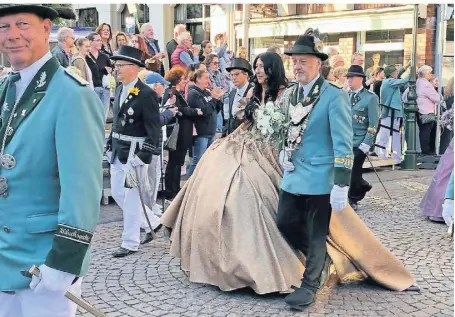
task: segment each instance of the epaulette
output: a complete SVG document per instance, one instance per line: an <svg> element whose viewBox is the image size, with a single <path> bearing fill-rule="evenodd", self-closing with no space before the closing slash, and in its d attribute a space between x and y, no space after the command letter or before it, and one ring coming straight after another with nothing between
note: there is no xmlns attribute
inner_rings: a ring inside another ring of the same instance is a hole
<svg viewBox="0 0 455 317"><path fill-rule="evenodd" d="M338 84L328 81L329 84L337 88L338 89L342 89L343 88L340 84L340 87Z"/></svg>
<svg viewBox="0 0 455 317"><path fill-rule="evenodd" d="M87 81L80 77L74 74L70 71L66 69L64 69L65 73L71 77L74 80L81 86L86 86L90 84Z"/></svg>
<svg viewBox="0 0 455 317"><path fill-rule="evenodd" d="M373 92L367 89L365 89L367 92L376 96L377 96L376 93Z"/></svg>

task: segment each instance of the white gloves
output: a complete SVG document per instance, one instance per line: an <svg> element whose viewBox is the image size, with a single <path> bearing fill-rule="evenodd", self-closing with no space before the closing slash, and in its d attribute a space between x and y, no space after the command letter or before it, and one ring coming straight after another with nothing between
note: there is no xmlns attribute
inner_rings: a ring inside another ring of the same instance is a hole
<svg viewBox="0 0 455 317"><path fill-rule="evenodd" d="M361 143L358 148L364 153L367 154L369 152L370 148L370 146L364 143Z"/></svg>
<svg viewBox="0 0 455 317"><path fill-rule="evenodd" d="M339 212L343 210L347 204L348 202L348 193L349 187L347 186L341 187L338 185L334 185L330 194L330 201L332 208L333 209L337 212Z"/></svg>
<svg viewBox="0 0 455 317"><path fill-rule="evenodd" d="M55 292L61 293L63 295L68 291L72 284L76 276L73 274L68 273L51 268L44 264L39 266L40 273L40 277L33 276L31 282L29 286L37 294L41 293L42 294L50 291Z"/></svg>
<svg viewBox="0 0 455 317"><path fill-rule="evenodd" d="M282 150L279 155L279 162L282 167L285 171L292 172L295 168L294 164L291 162L286 152L287 151Z"/></svg>
<svg viewBox="0 0 455 317"><path fill-rule="evenodd" d="M449 227L451 222L451 217L453 217L454 213L454 201L450 199L445 199L444 203L443 204L442 216L445 222Z"/></svg>
<svg viewBox="0 0 455 317"><path fill-rule="evenodd" d="M145 164L137 155L133 155L135 156L130 160L131 165L134 167L136 167L141 166Z"/></svg>
<svg viewBox="0 0 455 317"><path fill-rule="evenodd" d="M108 159L109 162L111 162L112 156L112 151L107 151L105 154Z"/></svg>

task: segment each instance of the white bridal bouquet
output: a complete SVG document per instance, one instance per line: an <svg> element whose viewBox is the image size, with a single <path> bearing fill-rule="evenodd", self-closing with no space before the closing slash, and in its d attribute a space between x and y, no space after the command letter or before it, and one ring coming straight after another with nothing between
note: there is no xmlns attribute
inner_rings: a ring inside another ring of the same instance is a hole
<svg viewBox="0 0 455 317"><path fill-rule="evenodd" d="M282 113L280 108L275 106L272 101L268 101L265 105L261 105L255 110L254 118L256 123L256 127L259 132L264 139L269 140L273 138L280 139L281 137L281 133L285 125L285 115Z"/></svg>

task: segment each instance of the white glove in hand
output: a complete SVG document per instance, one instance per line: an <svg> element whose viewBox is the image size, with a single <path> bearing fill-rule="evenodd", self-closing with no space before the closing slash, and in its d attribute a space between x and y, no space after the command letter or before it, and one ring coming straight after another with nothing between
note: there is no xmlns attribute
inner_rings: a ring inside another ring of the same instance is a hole
<svg viewBox="0 0 455 317"><path fill-rule="evenodd" d="M450 199L446 199L443 204L442 216L446 224L449 226L451 221L451 217L453 217L454 213L454 201Z"/></svg>
<svg viewBox="0 0 455 317"><path fill-rule="evenodd" d="M295 168L294 164L290 161L286 151L282 150L279 155L279 162L282 167L285 171L291 172L296 169Z"/></svg>
<svg viewBox="0 0 455 317"><path fill-rule="evenodd" d="M131 165L134 167L136 167L141 166L145 164L136 154L130 161Z"/></svg>
<svg viewBox="0 0 455 317"><path fill-rule="evenodd" d="M370 148L370 146L364 143L361 143L359 146L359 148L363 153L367 154L369 152Z"/></svg>
<svg viewBox="0 0 455 317"><path fill-rule="evenodd" d="M343 210L346 206L348 202L348 193L349 187L347 186L343 187L337 186L339 185L334 185L331 192L330 197L330 201L332 208L333 209L337 212L339 212Z"/></svg>
<svg viewBox="0 0 455 317"><path fill-rule="evenodd" d="M72 284L76 276L73 274L68 273L51 268L44 264L39 266L40 273L40 277L33 276L30 284L30 288L34 290L35 293L40 294L51 292L57 292L63 295L68 291Z"/></svg>

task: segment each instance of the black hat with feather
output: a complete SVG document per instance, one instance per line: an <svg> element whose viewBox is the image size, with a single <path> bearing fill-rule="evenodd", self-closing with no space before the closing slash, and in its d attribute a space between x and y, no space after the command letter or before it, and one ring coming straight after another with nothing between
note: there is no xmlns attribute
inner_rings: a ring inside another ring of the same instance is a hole
<svg viewBox="0 0 455 317"><path fill-rule="evenodd" d="M49 5L31 4L13 4L0 4L0 17L4 16L17 14L22 13L32 13L44 19L48 19L53 20L57 18L72 20L76 20L76 15L73 9L68 7L50 7Z"/></svg>
<svg viewBox="0 0 455 317"><path fill-rule="evenodd" d="M317 29L308 28L305 33L297 38L292 49L284 53L285 55L302 54L306 54L316 56L323 61L328 60L328 55L322 52L323 46L323 41L325 34L320 34Z"/></svg>

